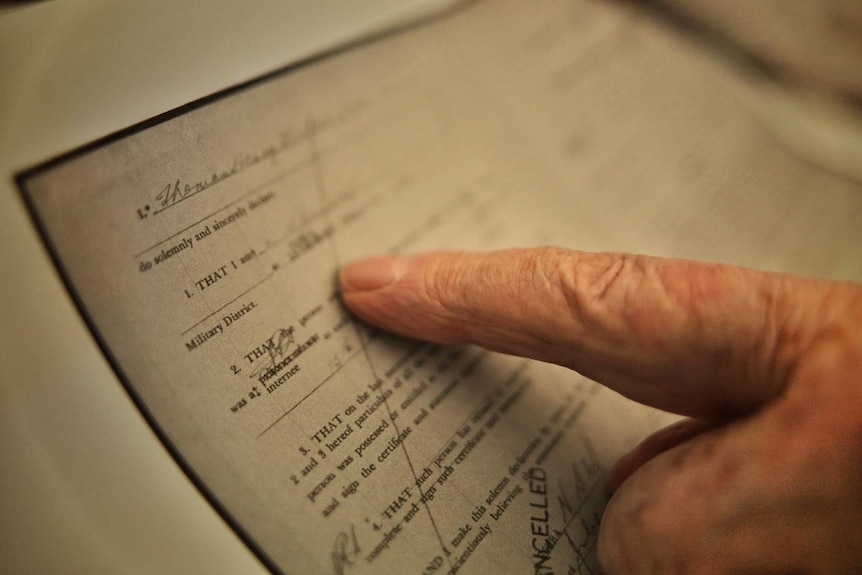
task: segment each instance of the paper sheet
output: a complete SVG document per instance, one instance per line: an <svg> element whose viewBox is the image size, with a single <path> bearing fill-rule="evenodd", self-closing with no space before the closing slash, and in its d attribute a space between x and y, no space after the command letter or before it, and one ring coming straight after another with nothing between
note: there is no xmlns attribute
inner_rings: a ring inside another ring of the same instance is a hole
<svg viewBox="0 0 862 575"><path fill-rule="evenodd" d="M65 278L118 375L179 462L272 571L288 573L596 573L595 545L609 467L622 452L669 417L635 405L583 378L559 368L467 348L450 348L394 338L354 321L340 304L334 287L337 266L362 255L443 247L478 248L554 243L582 249L623 250L712 259L836 277L861 278L862 194L858 186L804 164L775 144L733 96L734 74L690 47L663 24L621 7L592 2L474 3L425 25L314 60L146 123L22 175L24 193Z"/></svg>

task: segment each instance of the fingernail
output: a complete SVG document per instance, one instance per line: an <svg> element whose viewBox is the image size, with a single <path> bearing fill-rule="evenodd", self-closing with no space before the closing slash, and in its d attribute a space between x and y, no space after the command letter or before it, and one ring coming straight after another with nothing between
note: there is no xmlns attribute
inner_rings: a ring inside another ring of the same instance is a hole
<svg viewBox="0 0 862 575"><path fill-rule="evenodd" d="M379 256L357 261L342 268L340 274L340 282L342 291L371 291L383 288L393 283L403 275L407 267L405 258L394 256Z"/></svg>

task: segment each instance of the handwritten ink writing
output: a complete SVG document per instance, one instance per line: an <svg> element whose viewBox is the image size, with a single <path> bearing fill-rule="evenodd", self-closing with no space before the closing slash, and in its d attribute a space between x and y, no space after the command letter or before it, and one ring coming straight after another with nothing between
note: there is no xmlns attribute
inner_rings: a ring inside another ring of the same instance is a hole
<svg viewBox="0 0 862 575"><path fill-rule="evenodd" d="M334 571L335 575L344 575L346 567L354 565L355 561L361 550L356 535L354 526L351 523L350 533L341 532L336 537L331 555L333 563Z"/></svg>

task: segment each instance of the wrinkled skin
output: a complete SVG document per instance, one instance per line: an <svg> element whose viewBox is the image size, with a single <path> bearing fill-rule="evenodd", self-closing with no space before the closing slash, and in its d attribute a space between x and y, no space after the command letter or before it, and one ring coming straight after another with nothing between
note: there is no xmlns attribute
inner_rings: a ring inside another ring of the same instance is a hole
<svg viewBox="0 0 862 575"><path fill-rule="evenodd" d="M813 280L728 266L618 254L593 254L550 248L483 253L441 252L400 258L386 257L362 261L342 270L340 282L344 303L364 320L399 334L445 343L475 343L490 349L565 365L637 401L690 417L650 437L617 464L611 478L616 490L605 513L599 537L599 560L606 575L668 574L862 574L862 287L856 284Z"/></svg>

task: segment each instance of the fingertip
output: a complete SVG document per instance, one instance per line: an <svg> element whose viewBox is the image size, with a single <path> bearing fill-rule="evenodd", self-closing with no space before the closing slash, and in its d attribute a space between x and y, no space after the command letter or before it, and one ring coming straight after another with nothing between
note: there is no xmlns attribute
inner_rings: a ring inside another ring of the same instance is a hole
<svg viewBox="0 0 862 575"><path fill-rule="evenodd" d="M427 302L423 298L422 291L417 287L416 274L421 275L423 266L423 255L381 255L358 260L343 267L339 272L339 288L342 301L361 320L399 335L427 339L439 339L440 335L428 318Z"/></svg>
<svg viewBox="0 0 862 575"><path fill-rule="evenodd" d="M389 286L405 274L408 266L407 258L400 256L386 255L382 256L376 256L359 260L342 267L339 273L339 286L342 294L361 292L370 292Z"/></svg>

